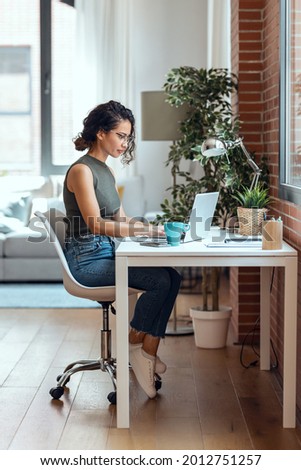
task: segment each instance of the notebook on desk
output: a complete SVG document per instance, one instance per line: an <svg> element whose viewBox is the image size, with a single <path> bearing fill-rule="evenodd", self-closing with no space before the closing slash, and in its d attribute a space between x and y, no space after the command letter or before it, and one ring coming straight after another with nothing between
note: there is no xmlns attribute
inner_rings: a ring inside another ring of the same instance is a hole
<svg viewBox="0 0 301 470"><path fill-rule="evenodd" d="M262 235L250 236L242 236L238 233L234 234L231 234L227 234L223 240L217 241L209 240L205 240L204 243L207 247L220 248L262 248Z"/></svg>

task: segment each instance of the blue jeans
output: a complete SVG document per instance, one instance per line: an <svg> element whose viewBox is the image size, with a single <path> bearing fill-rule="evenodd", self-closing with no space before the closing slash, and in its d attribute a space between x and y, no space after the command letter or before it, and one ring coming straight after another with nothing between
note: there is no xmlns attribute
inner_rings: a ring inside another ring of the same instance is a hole
<svg viewBox="0 0 301 470"><path fill-rule="evenodd" d="M134 313L130 326L140 332L144 332L156 337L164 337L168 321L180 287L181 280L181 276L175 268L167 267L130 267L128 272L129 280L129 287L135 288L144 291L139 297L136 304ZM65 241L65 246L64 250L67 262L72 273L76 280L82 284L90 287L115 285L115 248L114 241L109 237L101 235L91 235L76 238L67 238Z"/></svg>

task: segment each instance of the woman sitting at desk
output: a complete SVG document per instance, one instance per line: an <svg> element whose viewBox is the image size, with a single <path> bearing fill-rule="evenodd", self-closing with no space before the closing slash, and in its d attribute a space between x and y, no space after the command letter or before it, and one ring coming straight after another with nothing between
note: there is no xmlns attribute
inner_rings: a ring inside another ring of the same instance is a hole
<svg viewBox="0 0 301 470"><path fill-rule="evenodd" d="M117 158L121 157L122 163L128 163L132 160L135 147L135 120L131 111L116 101L109 101L94 108L83 121L83 130L74 140L76 150L83 151L87 149L87 153L72 164L67 172L64 184L64 200L68 222L65 244L65 255L72 274L81 283L89 287L115 285L115 254L114 237L129 237L142 234L153 236L164 234L162 227L151 226L127 217L120 202L113 173L107 164L108 157ZM150 398L154 398L156 393L154 373L163 374L167 367L157 355L160 339L164 336L169 318L180 287L181 276L175 269L167 267L129 267L129 287L144 291L137 300L129 334L130 352L130 362L139 384Z"/></svg>

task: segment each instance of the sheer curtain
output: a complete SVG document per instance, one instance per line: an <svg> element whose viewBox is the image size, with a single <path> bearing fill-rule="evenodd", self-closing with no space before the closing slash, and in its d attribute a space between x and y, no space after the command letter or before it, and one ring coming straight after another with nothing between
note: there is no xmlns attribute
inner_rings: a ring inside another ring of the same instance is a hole
<svg viewBox="0 0 301 470"><path fill-rule="evenodd" d="M207 0L207 69L214 68L226 68L231 69L231 57L230 53L231 47L231 26L230 22L231 18L231 7L230 0ZM192 161L189 166L189 172L193 178L198 179L203 176L203 170L199 163Z"/></svg>
<svg viewBox="0 0 301 470"><path fill-rule="evenodd" d="M77 13L77 43L74 75L75 99L75 134L82 129L82 120L95 105L113 99L119 101L131 109L133 102L133 87L131 71L132 70L130 48L131 0L74 0ZM120 172L122 177L134 172L132 163L125 171L119 161L111 159L109 164L113 167L117 177Z"/></svg>
<svg viewBox="0 0 301 470"><path fill-rule="evenodd" d="M231 5L230 0L208 0L208 18L207 41L207 68L228 68L230 71L231 65L231 58L230 54L231 44L231 25L230 21Z"/></svg>

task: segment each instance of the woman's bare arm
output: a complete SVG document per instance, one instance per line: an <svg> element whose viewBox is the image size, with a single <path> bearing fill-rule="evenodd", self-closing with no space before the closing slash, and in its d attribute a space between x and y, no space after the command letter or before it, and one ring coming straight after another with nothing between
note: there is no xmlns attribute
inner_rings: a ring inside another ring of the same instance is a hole
<svg viewBox="0 0 301 470"><path fill-rule="evenodd" d="M144 223L130 219L126 215L121 207L113 220L105 219L100 216L100 212L93 185L93 178L91 170L85 164L76 164L70 170L67 179L67 186L69 190L74 193L78 205L83 218L89 229L92 233L116 237L126 237L144 234L148 235L161 234L162 230Z"/></svg>

